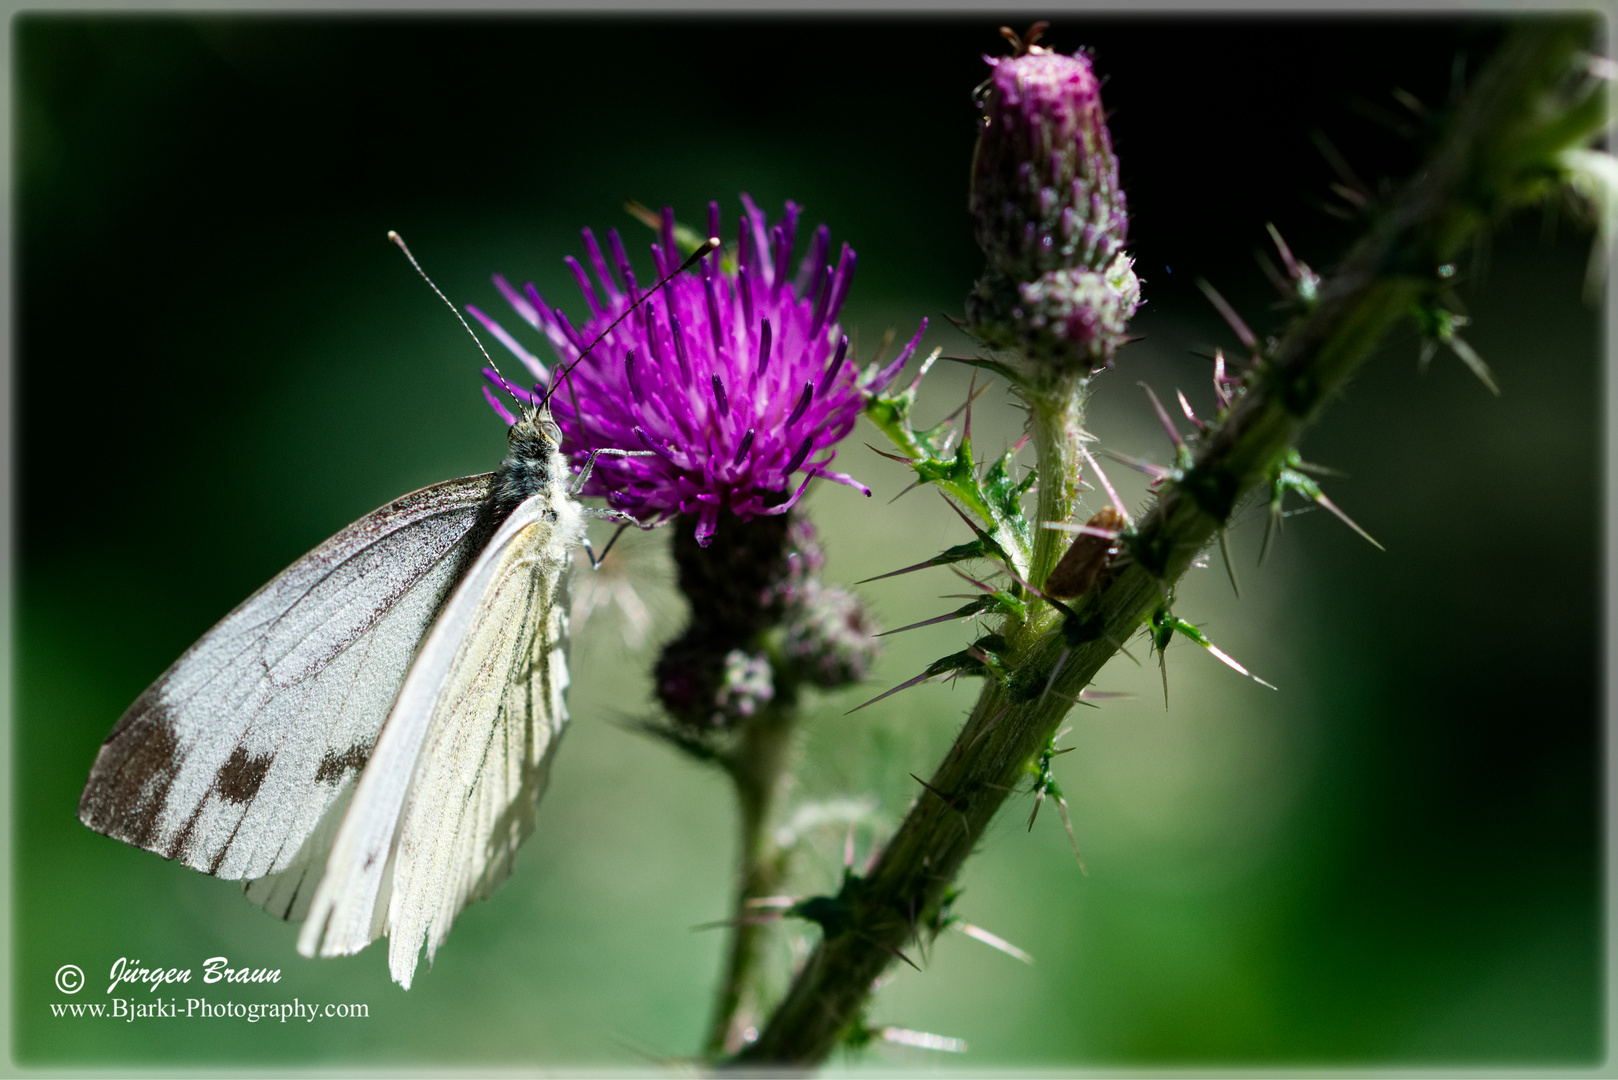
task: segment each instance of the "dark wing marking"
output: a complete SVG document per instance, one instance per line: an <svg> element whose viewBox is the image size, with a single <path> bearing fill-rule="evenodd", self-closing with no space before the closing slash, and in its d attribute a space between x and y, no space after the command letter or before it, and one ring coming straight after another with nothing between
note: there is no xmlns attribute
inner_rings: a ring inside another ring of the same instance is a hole
<svg viewBox="0 0 1618 1080"><path fill-rule="evenodd" d="M291 565L213 627L143 694L118 722L98 754L79 804L79 819L93 829L223 878L256 878L286 870L302 857L330 806L349 789L375 742L418 645L467 559L468 535L491 480L486 474L441 483L399 498L349 526Z"/></svg>

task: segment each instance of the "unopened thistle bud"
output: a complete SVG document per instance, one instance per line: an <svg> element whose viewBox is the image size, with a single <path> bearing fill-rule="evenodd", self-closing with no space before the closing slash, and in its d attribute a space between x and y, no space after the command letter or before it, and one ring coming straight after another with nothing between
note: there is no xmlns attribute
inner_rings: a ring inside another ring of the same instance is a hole
<svg viewBox="0 0 1618 1080"><path fill-rule="evenodd" d="M739 649L733 649L725 656L721 684L715 697L716 712L711 721L716 727L725 726L738 720L754 716L775 697L772 669L768 658L762 654L751 654Z"/></svg>
<svg viewBox="0 0 1618 1080"><path fill-rule="evenodd" d="M1033 44L1038 27L1013 56L987 60L993 70L976 95L983 115L973 163L970 203L978 241L990 264L967 303L972 330L992 345L1019 347L1032 357L1070 365L1107 363L1124 337L1124 326L1139 304L1139 283L1124 249L1128 226L1127 208L1092 66L1086 55L1064 56Z"/></svg>
<svg viewBox="0 0 1618 1080"><path fill-rule="evenodd" d="M785 655L802 665L809 682L828 689L849 685L862 680L880 649L874 622L858 598L840 587L818 585L807 590L788 615L784 647Z"/></svg>
<svg viewBox="0 0 1618 1080"><path fill-rule="evenodd" d="M665 646L654 671L657 697L685 736L730 732L773 704L791 703L802 685L833 689L861 680L880 649L874 620L856 597L840 588L823 584L818 574L826 559L812 525L795 511L780 516L722 517L705 547L694 528L676 530L673 547L680 588L691 605L691 621L682 635Z"/></svg>

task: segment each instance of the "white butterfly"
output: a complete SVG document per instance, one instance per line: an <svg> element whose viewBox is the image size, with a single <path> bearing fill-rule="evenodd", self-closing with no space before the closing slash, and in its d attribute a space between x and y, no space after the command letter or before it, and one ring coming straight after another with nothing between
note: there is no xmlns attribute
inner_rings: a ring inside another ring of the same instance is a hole
<svg viewBox="0 0 1618 1080"><path fill-rule="evenodd" d="M542 403L526 409L510 430L508 453L497 472L443 482L399 498L347 527L290 566L218 623L165 672L122 716L99 752L79 804L79 819L93 829L221 878L243 879L248 897L284 919L307 919L297 942L303 955L350 955L386 933L393 980L409 988L424 941L430 961L462 906L490 894L509 875L515 851L534 827L537 806L567 714L568 582L572 549L584 541L584 509L572 496L560 432ZM685 262L682 271L717 245L716 240Z"/></svg>
<svg viewBox="0 0 1618 1080"><path fill-rule="evenodd" d="M514 851L531 830L552 754L566 723L567 580L573 547L583 539L582 509L567 493L569 474L549 415L535 411L511 427L509 453L498 472L448 481L402 497L339 532L264 586L199 640L126 711L101 749L80 802L79 818L91 828L219 877L248 880L247 896L283 918L308 918L297 944L305 955L352 954L386 932L393 978L408 988L424 939L430 959L462 905L489 894L509 874Z"/></svg>

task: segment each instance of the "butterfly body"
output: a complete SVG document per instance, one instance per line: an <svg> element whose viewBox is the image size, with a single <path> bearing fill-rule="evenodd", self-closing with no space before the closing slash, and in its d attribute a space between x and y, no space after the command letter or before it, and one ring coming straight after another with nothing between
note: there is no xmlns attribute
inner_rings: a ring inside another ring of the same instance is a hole
<svg viewBox="0 0 1618 1080"><path fill-rule="evenodd" d="M298 942L304 954L351 954L386 932L394 978L408 988L423 941L431 955L462 905L491 892L508 874L515 849L528 834L566 716L567 589L573 549L583 538L583 510L571 495L558 432L545 409L527 411L510 429L508 454L497 472L444 482L400 498L347 527L282 572L210 630L129 708L101 748L80 802L79 817L91 828L219 877L245 880L249 897L285 919L309 917Z"/></svg>

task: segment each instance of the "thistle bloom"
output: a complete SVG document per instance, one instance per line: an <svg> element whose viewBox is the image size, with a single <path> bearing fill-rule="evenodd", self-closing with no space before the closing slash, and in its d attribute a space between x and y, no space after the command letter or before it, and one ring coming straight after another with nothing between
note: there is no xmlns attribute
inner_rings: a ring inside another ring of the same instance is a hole
<svg viewBox="0 0 1618 1080"><path fill-rule="evenodd" d="M678 275L585 353L590 344L644 295L616 230L608 232L609 261L589 229L582 231L592 275L573 257L565 260L584 296L590 315L578 329L528 283L519 291L497 274L494 284L519 315L547 338L566 374L549 403L576 469L596 449L650 451L641 457L599 457L583 494L606 496L609 505L647 523L680 514L696 516L695 538L704 546L712 539L722 511L747 519L786 513L816 476L868 491L859 481L830 469L837 443L850 432L861 410L863 392L886 386L914 350L921 332L891 364L861 375L849 353L849 343L836 320L853 278L857 256L846 243L833 266L827 226L818 227L794 276L790 265L801 208L788 201L783 221L773 225L746 194L733 248L707 254L694 270ZM519 359L544 391L551 385L551 372L490 317L472 306L470 312ZM681 263L672 210L663 209L659 241L651 246L655 282ZM720 207L709 203L709 235L720 236ZM511 415L486 388L490 403L509 423ZM523 390L505 387L522 401L530 400Z"/></svg>

